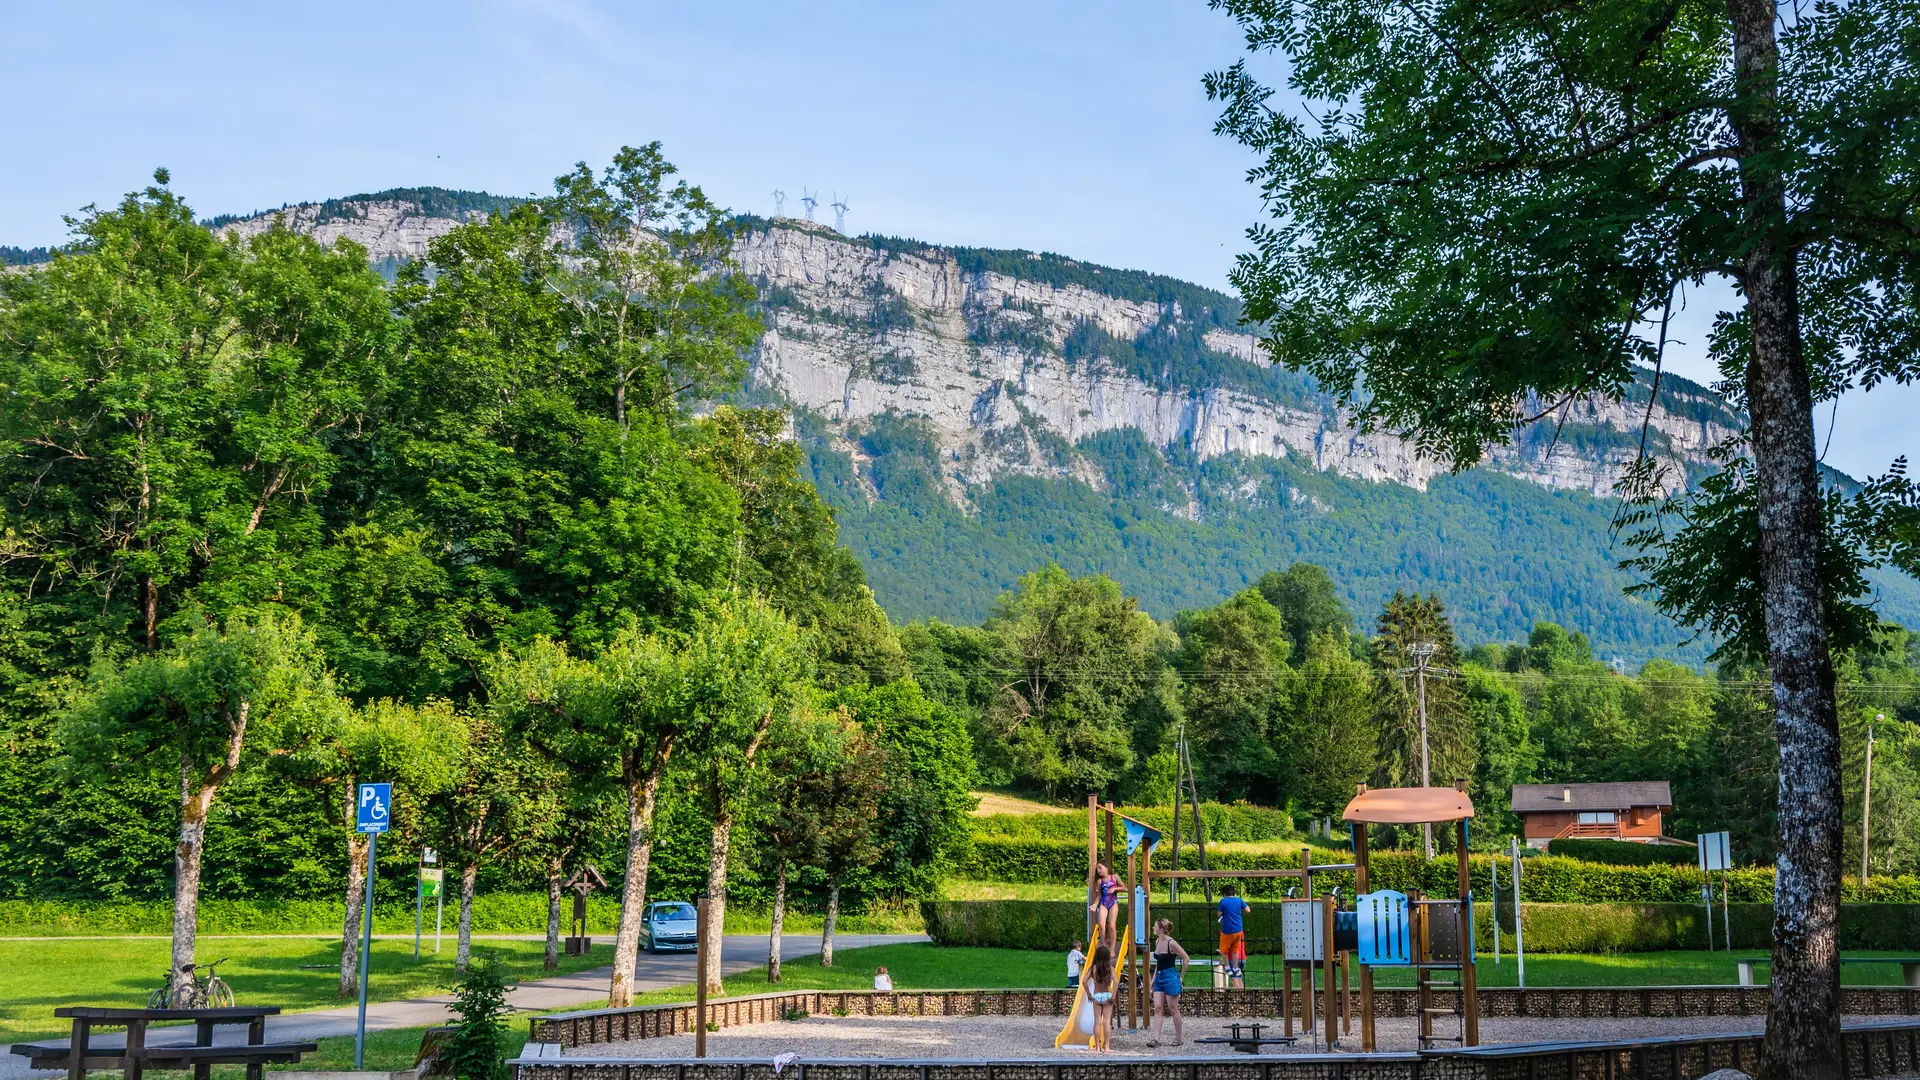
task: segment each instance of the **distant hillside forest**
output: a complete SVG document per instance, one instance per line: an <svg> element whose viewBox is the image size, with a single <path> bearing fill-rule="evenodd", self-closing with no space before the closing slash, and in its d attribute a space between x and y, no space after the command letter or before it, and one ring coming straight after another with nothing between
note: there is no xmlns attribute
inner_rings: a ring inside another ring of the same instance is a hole
<svg viewBox="0 0 1920 1080"><path fill-rule="evenodd" d="M1626 552L1610 542L1613 505L1580 492L1556 491L1484 469L1436 478L1428 491L1346 477L1294 460L1233 455L1202 461L1180 448L1157 449L1131 428L1082 439L1077 448L1101 470L1104 491L1075 480L1010 477L970 490L965 511L940 487L932 439L912 420L885 416L856 435L862 463L835 448L824 425L803 415L798 423L814 484L836 512L842 541L859 555L876 596L894 618L978 622L1021 569L1055 562L1073 574L1108 573L1156 615L1209 605L1252 585L1269 569L1303 559L1328 568L1344 602L1357 610L1374 610L1397 590L1435 593L1445 600L1462 636L1471 641L1516 640L1542 620L1589 629L1598 655L1637 665L1656 657L1700 664L1712 647L1623 590L1632 580L1617 564ZM1881 617L1905 625L1920 625L1920 584L1891 573L1876 580Z"/></svg>

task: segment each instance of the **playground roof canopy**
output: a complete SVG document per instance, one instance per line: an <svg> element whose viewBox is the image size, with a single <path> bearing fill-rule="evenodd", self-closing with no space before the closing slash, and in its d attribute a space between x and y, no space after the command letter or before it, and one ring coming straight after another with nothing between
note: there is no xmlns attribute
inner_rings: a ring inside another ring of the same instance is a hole
<svg viewBox="0 0 1920 1080"><path fill-rule="evenodd" d="M1472 817L1476 814L1467 793L1452 787L1410 787L1361 790L1342 813L1345 821L1381 824L1414 824L1446 822Z"/></svg>

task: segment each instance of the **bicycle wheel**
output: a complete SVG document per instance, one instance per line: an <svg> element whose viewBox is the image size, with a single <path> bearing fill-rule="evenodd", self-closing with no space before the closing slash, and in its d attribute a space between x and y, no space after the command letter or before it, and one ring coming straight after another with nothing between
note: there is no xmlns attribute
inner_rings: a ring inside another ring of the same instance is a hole
<svg viewBox="0 0 1920 1080"><path fill-rule="evenodd" d="M232 1008L235 1004L234 996L230 987L216 975L210 978L206 991L206 1008Z"/></svg>
<svg viewBox="0 0 1920 1080"><path fill-rule="evenodd" d="M163 985L150 993L147 1003L147 1009L167 1009L171 989L170 985Z"/></svg>

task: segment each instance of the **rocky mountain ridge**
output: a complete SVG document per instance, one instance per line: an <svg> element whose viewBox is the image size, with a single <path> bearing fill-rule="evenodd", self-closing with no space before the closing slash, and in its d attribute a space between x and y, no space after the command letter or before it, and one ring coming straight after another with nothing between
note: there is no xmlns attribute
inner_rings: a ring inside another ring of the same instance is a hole
<svg viewBox="0 0 1920 1080"><path fill-rule="evenodd" d="M750 360L748 393L788 404L830 430L835 447L859 462L858 435L877 420L906 420L936 446L947 496L963 506L971 489L1007 476L1072 477L1099 488L1101 475L1076 448L1089 436L1131 427L1156 447L1205 460L1226 454L1289 458L1347 476L1423 489L1446 468L1395 435L1357 432L1350 416L1306 378L1266 364L1256 339L1237 325L1237 302L1223 294L1157 275L1090 266L1060 256L1030 252L944 248L904 239L844 236L820 224L783 219L744 219L734 256L761 293L768 329ZM1673 484L1707 466L1706 451L1742 421L1716 394L1668 376L1650 410L1644 381L1621 402L1583 399L1517 433L1514 444L1495 449L1484 466L1550 488L1606 495L1637 453L1642 423ZM423 256L430 240L481 214L471 192L467 201L366 197L300 205L215 224L245 236L282 221L327 243L346 237L366 248L372 261L390 265Z"/></svg>

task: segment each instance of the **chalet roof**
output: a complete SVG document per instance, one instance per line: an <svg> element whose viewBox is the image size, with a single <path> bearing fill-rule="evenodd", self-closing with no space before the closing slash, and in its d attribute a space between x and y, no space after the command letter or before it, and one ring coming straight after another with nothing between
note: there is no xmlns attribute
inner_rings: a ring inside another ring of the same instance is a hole
<svg viewBox="0 0 1920 1080"><path fill-rule="evenodd" d="M1534 784L1513 786L1511 808L1515 813L1621 810L1642 807L1669 809L1673 806L1669 783L1665 781L1623 782L1576 784Z"/></svg>

